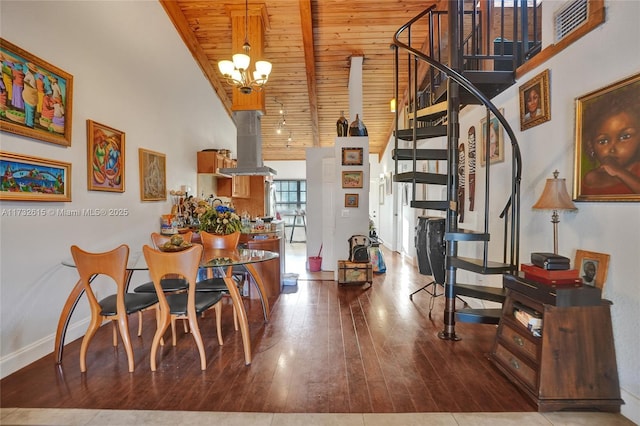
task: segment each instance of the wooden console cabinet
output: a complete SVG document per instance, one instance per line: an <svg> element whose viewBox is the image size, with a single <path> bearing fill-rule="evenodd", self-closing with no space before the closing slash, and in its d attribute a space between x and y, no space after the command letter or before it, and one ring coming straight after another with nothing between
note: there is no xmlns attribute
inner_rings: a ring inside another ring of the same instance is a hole
<svg viewBox="0 0 640 426"><path fill-rule="evenodd" d="M495 365L525 394L537 405L539 411L580 410L591 410L618 412L623 401L620 397L620 392L610 311L610 302L600 299L600 290L592 287L553 287L526 280L522 276L504 275L504 283L507 293L491 357ZM537 336L515 318L515 310L532 312L542 320L541 335Z"/></svg>

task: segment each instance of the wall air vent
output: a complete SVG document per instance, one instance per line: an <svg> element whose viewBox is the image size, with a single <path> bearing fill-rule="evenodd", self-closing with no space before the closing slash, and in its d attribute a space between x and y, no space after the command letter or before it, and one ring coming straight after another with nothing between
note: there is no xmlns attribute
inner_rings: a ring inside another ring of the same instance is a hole
<svg viewBox="0 0 640 426"><path fill-rule="evenodd" d="M588 0L575 0L570 2L555 14L555 43L561 40L574 30L587 21L588 15Z"/></svg>

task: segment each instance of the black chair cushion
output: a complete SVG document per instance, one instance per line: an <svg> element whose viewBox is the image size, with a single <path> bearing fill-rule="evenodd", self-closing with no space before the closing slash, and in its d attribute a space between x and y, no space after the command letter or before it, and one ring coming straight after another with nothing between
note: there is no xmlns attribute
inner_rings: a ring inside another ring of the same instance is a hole
<svg viewBox="0 0 640 426"><path fill-rule="evenodd" d="M209 278L196 283L196 292L228 292L228 288L223 278Z"/></svg>
<svg viewBox="0 0 640 426"><path fill-rule="evenodd" d="M220 301L223 296L222 292L202 292L200 293L196 292L195 297L195 303L196 313L199 314L208 309L219 301ZM178 293L176 294L170 294L166 296L167 301L170 307L170 313L174 315L187 315L187 303L188 293Z"/></svg>
<svg viewBox="0 0 640 426"><path fill-rule="evenodd" d="M188 283L185 279L181 278L165 278L161 280L161 286L164 292L175 292L185 290L188 288ZM155 288L153 282L148 282L137 287L133 291L136 293L155 293Z"/></svg>
<svg viewBox="0 0 640 426"><path fill-rule="evenodd" d="M147 294L125 293L125 307L128 315L130 314L147 308L158 303L158 297L154 294ZM101 315L106 316L112 316L116 315L116 294L107 297L99 301L99 303L102 309Z"/></svg>

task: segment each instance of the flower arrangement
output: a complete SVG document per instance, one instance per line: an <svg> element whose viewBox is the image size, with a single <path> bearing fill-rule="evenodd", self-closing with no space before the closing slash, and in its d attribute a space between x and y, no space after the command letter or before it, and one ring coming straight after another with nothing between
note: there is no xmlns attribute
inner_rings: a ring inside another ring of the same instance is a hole
<svg viewBox="0 0 640 426"><path fill-rule="evenodd" d="M199 229L206 232L223 235L231 234L241 230L241 222L240 217L236 214L234 209L220 204L211 207L205 202L199 204L196 210L200 224Z"/></svg>

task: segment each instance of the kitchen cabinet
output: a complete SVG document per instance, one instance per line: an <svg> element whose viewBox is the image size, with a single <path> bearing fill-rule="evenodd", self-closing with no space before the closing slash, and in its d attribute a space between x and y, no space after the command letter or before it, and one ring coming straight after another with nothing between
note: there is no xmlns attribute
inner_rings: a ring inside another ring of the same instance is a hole
<svg viewBox="0 0 640 426"><path fill-rule="evenodd" d="M229 160L227 157L221 154L216 151L198 151L197 154L197 173L213 174L218 175L218 169L225 167L225 160Z"/></svg>
<svg viewBox="0 0 640 426"><path fill-rule="evenodd" d="M504 283L507 293L491 356L493 362L520 390L534 402L539 411L589 410L620 412L621 401L610 310L611 303L600 298L600 290L590 286L572 287L556 287L525 280L523 276L504 275Z"/></svg>

